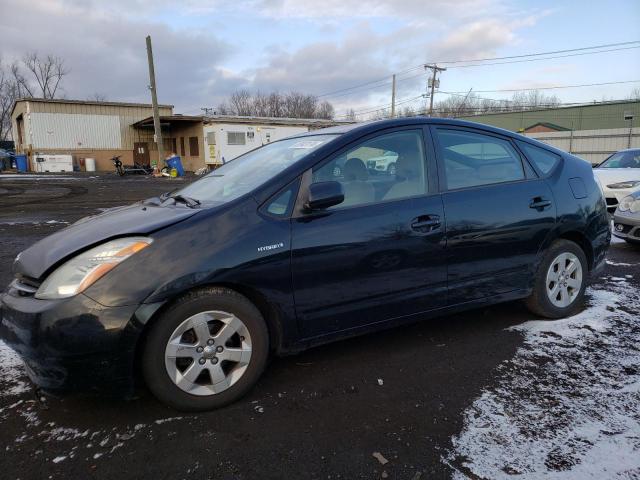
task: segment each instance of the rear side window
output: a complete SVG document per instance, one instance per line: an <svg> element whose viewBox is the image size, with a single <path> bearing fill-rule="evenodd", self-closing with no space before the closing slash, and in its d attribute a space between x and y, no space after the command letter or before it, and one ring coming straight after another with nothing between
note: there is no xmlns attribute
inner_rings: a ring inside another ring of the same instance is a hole
<svg viewBox="0 0 640 480"><path fill-rule="evenodd" d="M447 189L456 189L522 180L525 176L521 160L518 154L508 141L488 135L459 130L436 128L446 175Z"/></svg>
<svg viewBox="0 0 640 480"><path fill-rule="evenodd" d="M560 156L545 149L523 142L518 142L519 147L523 150L527 158L536 165L539 170L544 174L546 174L550 172L560 160Z"/></svg>

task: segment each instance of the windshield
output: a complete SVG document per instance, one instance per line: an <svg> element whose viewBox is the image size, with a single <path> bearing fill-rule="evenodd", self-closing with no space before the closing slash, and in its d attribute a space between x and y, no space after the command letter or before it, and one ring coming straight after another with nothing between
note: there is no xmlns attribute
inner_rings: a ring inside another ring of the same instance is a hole
<svg viewBox="0 0 640 480"><path fill-rule="evenodd" d="M629 151L625 151L619 152L614 154L602 163L598 168L640 168L640 150L633 150Z"/></svg>
<svg viewBox="0 0 640 480"><path fill-rule="evenodd" d="M316 135L280 140L256 149L228 162L199 180L175 193L205 203L215 203L233 200L263 184L302 158L339 135Z"/></svg>

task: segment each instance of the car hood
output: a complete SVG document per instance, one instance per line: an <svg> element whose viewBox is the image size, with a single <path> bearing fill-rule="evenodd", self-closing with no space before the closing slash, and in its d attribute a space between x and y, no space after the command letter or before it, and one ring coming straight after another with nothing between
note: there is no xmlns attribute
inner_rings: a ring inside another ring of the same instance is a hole
<svg viewBox="0 0 640 480"><path fill-rule="evenodd" d="M138 203L133 205L111 209L95 216L84 218L66 228L55 233L41 240L19 254L14 261L13 268L14 273L36 279L40 279L50 268L75 253L114 238L129 235L145 235L187 219L200 211L179 205L173 206L161 206Z"/></svg>
<svg viewBox="0 0 640 480"><path fill-rule="evenodd" d="M613 168L609 169L605 168L600 169L596 167L593 171L595 177L604 188L607 185L620 182L635 180L640 180L640 169L636 168Z"/></svg>

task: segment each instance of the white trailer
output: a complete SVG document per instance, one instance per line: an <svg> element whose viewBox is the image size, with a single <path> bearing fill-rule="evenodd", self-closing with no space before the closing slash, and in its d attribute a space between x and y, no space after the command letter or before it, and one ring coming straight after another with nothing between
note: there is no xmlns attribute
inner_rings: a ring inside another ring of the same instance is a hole
<svg viewBox="0 0 640 480"><path fill-rule="evenodd" d="M309 127L304 125L274 125L255 123L255 124L212 122L204 125L205 155L205 163L211 166L223 164L249 151L273 141L309 131Z"/></svg>

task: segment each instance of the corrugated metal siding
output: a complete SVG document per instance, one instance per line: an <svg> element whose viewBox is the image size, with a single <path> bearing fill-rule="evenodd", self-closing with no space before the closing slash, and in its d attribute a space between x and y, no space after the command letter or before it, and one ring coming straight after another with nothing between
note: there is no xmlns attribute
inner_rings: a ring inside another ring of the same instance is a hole
<svg viewBox="0 0 640 480"><path fill-rule="evenodd" d="M593 163L599 163L613 153L628 148L640 148L640 128L633 128L630 136L629 128L585 130L570 132L548 132L528 133L526 136L537 139L578 156Z"/></svg>
<svg viewBox="0 0 640 480"><path fill-rule="evenodd" d="M587 105L541 110L467 116L458 117L462 119L490 125L513 131L527 128L538 122L549 122L568 129L579 130L590 130L620 128L629 127L629 122L623 119L626 111L634 115L634 126L640 122L640 101L625 102L594 105Z"/></svg>
<svg viewBox="0 0 640 480"><path fill-rule="evenodd" d="M18 104L14 117L21 111L25 111L25 145L31 144L34 149L59 148L106 148L133 149L135 141L148 141L148 136L132 128L132 124L152 115L152 108L140 106L92 105L73 103L59 103L29 102L25 101ZM94 118L89 122L94 122L77 129L75 125L66 125L76 130L75 133L67 131L65 138L58 140L46 139L41 136L41 131L53 131L52 126L59 124L58 120L53 121L52 118L62 118L66 115L74 115L79 117ZM89 146L82 141L82 145L78 146L76 140L75 145L66 147L59 145L51 147L45 146L55 143L68 143L70 136L77 137L81 136L95 145L106 145L118 138L118 145L105 147ZM166 107L159 107L160 115L171 115L173 109ZM106 123L100 123L100 117L116 117L118 120L117 124L111 120ZM47 120L42 125L38 125L38 115L42 114L48 114L53 117L39 117ZM91 132L98 126L103 129L114 130L107 132ZM45 144L38 143L45 140ZM19 104L25 104L24 108ZM28 112L26 107L28 102Z"/></svg>
<svg viewBox="0 0 640 480"><path fill-rule="evenodd" d="M121 140L120 117L113 115L101 115L49 113L31 113L30 117L32 132L32 141L34 148L53 149L57 148L72 149L82 148L113 149L121 148Z"/></svg>

